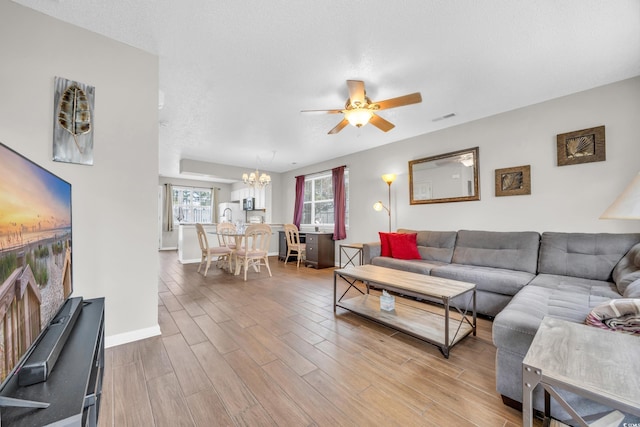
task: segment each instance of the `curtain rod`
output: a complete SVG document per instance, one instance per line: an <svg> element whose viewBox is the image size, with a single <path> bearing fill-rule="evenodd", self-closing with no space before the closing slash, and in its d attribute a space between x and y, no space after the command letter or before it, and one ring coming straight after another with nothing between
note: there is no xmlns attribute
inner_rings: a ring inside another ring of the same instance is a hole
<svg viewBox="0 0 640 427"><path fill-rule="evenodd" d="M340 165L342 166L337 166L333 168L311 173L303 175L296 176L295 178L298 178L299 176L303 176L319 174L332 171L332 170L336 168L341 167L347 168L347 165Z"/></svg>
<svg viewBox="0 0 640 427"><path fill-rule="evenodd" d="M213 187L201 186L191 186L178 184L168 183L163 184L166 185L170 185L174 187L188 188L193 189L205 189L209 188L217 190L221 190L221 188L212 186Z"/></svg>

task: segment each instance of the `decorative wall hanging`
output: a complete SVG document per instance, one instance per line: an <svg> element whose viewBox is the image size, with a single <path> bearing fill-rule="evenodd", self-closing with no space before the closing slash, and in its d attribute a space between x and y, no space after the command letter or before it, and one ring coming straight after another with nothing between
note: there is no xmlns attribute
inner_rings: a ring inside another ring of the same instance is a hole
<svg viewBox="0 0 640 427"><path fill-rule="evenodd" d="M53 160L55 161L88 165L93 165L93 139L95 87L55 76L53 144Z"/></svg>
<svg viewBox="0 0 640 427"><path fill-rule="evenodd" d="M531 194L530 164L525 166L521 166L501 169L495 169L495 196L527 195Z"/></svg>
<svg viewBox="0 0 640 427"><path fill-rule="evenodd" d="M593 162L605 161L605 125L593 128L585 129L557 135L557 160L558 166L570 165Z"/></svg>

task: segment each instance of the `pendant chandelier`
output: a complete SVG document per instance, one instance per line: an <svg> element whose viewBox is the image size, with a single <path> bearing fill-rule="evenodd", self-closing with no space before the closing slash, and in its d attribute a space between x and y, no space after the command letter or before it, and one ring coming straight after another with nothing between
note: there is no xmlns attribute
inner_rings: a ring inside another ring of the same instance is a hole
<svg viewBox="0 0 640 427"><path fill-rule="evenodd" d="M260 173L257 167L256 167L255 171L248 173L243 173L242 178L243 182L248 185L255 188L263 188L267 186L271 183L271 176L264 172ZM260 165L260 158L256 155L256 165ZM275 156L275 150L273 153L271 162Z"/></svg>
<svg viewBox="0 0 640 427"><path fill-rule="evenodd" d="M254 172L247 173L243 173L242 178L244 183L255 188L263 188L271 183L271 176L265 173L260 173L257 168Z"/></svg>

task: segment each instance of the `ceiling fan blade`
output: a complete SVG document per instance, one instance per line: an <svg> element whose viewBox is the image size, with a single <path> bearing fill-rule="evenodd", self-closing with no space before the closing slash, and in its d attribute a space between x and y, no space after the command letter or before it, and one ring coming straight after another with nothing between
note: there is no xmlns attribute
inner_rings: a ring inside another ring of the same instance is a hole
<svg viewBox="0 0 640 427"><path fill-rule="evenodd" d="M375 105L377 105L377 109L380 110L398 107L422 102L421 94L419 92L399 97L373 103Z"/></svg>
<svg viewBox="0 0 640 427"><path fill-rule="evenodd" d="M349 124L348 120L344 119L341 122L328 132L328 134L336 134Z"/></svg>
<svg viewBox="0 0 640 427"><path fill-rule="evenodd" d="M370 123L375 126L381 130L385 132L387 132L395 127L395 125L379 116L375 114L374 113L369 122Z"/></svg>
<svg viewBox="0 0 640 427"><path fill-rule="evenodd" d="M302 113L307 113L326 114L336 114L341 113L345 110L338 109L334 109L332 110L301 110Z"/></svg>
<svg viewBox="0 0 640 427"><path fill-rule="evenodd" d="M363 81L353 80L347 80L347 84L349 92L349 97L351 104L355 106L359 105L363 105L365 102L365 90Z"/></svg>

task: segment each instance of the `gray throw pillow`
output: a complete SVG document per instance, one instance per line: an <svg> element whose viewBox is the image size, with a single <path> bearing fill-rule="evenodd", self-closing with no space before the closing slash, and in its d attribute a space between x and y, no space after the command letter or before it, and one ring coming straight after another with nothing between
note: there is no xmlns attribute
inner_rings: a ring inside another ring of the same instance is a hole
<svg viewBox="0 0 640 427"><path fill-rule="evenodd" d="M632 247L618 263L614 268L612 276L616 284L618 291L621 295L624 295L627 287L632 283L640 279L640 244L637 244Z"/></svg>
<svg viewBox="0 0 640 427"><path fill-rule="evenodd" d="M624 298L640 298L640 279L633 282L627 286L623 295Z"/></svg>

